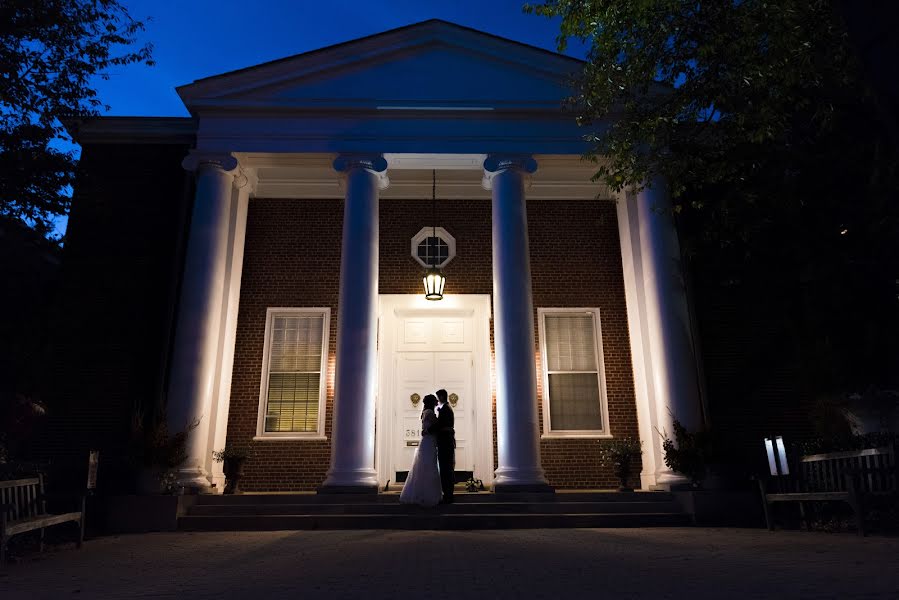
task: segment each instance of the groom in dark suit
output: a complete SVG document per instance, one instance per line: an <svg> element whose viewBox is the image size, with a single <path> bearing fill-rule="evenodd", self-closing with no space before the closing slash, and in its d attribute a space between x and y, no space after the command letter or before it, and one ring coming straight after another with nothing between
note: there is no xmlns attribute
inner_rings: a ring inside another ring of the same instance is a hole
<svg viewBox="0 0 899 600"><path fill-rule="evenodd" d="M435 393L438 399L437 414L437 422L430 428L430 432L436 434L436 441L438 456L438 463L443 494L442 503L453 503L455 452L454 416L452 408L447 401L448 396L446 389L440 389Z"/></svg>

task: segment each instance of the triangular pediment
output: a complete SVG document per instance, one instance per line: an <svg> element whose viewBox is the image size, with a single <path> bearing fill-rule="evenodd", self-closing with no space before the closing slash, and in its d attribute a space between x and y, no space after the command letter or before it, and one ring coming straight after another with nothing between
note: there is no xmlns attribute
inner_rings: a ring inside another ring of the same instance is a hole
<svg viewBox="0 0 899 600"><path fill-rule="evenodd" d="M570 93L570 78L580 70L582 63L571 58L442 21L433 20L277 61L201 80L177 89L187 107L195 114L208 110L334 110L403 110L480 109L503 110L558 110Z"/></svg>

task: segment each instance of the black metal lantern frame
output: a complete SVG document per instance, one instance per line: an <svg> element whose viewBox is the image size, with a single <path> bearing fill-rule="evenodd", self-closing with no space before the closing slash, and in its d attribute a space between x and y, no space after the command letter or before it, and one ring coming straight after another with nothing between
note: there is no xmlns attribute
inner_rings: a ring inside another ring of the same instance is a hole
<svg viewBox="0 0 899 600"><path fill-rule="evenodd" d="M425 299L433 301L437 301L442 300L446 279L441 270L436 264L431 264L422 279L425 293ZM436 170L432 170L432 211L433 229L432 238L427 241L428 249L427 257L429 264L432 259L431 253L432 247L432 241L437 240L436 231ZM435 253L435 258L440 258ZM436 242L434 249L436 253Z"/></svg>

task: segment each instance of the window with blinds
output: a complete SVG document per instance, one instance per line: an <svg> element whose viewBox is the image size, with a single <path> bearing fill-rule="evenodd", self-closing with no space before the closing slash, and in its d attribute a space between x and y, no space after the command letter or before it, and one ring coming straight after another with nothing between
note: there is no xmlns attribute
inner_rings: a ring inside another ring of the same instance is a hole
<svg viewBox="0 0 899 600"><path fill-rule="evenodd" d="M606 432L601 363L601 348L598 331L598 311L583 309L556 311L549 309L540 309L543 350L544 392L544 417L545 431L550 433L569 432L591 434L602 434Z"/></svg>
<svg viewBox="0 0 899 600"><path fill-rule="evenodd" d="M264 362L266 369L262 392L264 411L261 416L260 434L291 435L323 435L324 389L329 309L295 309L269 312L266 355Z"/></svg>

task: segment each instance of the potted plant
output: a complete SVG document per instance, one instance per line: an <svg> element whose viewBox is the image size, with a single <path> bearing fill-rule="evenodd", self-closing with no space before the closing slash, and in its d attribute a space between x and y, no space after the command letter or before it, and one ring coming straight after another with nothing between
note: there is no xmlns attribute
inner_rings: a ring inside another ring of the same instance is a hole
<svg viewBox="0 0 899 600"><path fill-rule="evenodd" d="M148 494L173 493L177 491L174 470L187 459L187 442L189 435L198 425L200 421L194 421L181 431L170 434L164 410L147 411L136 405L132 418L131 445L131 457L136 469L136 487L138 492Z"/></svg>
<svg viewBox="0 0 899 600"><path fill-rule="evenodd" d="M600 449L601 461L603 465L610 464L619 482L618 491L633 491L633 488L629 487L628 480L631 473L632 461L642 455L642 441L629 437L623 437L601 442Z"/></svg>
<svg viewBox="0 0 899 600"><path fill-rule="evenodd" d="M226 445L224 449L213 452L213 459L217 462L222 462L224 474L226 478L226 485L223 494L240 494L239 483L242 473L243 465L251 453L249 448L245 446L231 445Z"/></svg>
<svg viewBox="0 0 899 600"><path fill-rule="evenodd" d="M666 432L659 432L663 439L664 462L671 469L688 477L693 488L699 488L706 475L708 466L714 457L712 438L710 432L706 430L691 433L675 418L673 424L674 432L674 439L669 438Z"/></svg>

